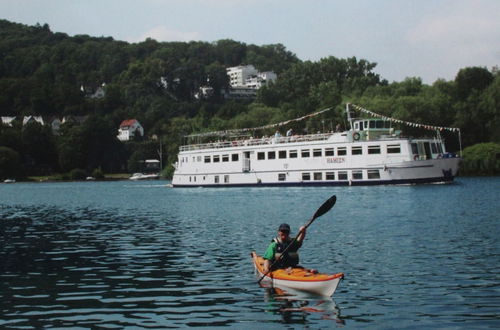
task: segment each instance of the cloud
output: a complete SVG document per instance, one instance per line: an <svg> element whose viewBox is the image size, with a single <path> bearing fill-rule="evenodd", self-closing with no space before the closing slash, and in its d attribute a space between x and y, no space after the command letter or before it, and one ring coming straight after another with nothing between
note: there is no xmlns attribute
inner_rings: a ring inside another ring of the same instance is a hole
<svg viewBox="0 0 500 330"><path fill-rule="evenodd" d="M471 66L492 67L500 63L500 20L498 20L498 12L500 12L500 2L496 0L478 0L474 1L460 0L445 0L429 14L421 18L416 25L407 31L404 37L403 44L405 49L403 55L406 61L406 66L423 78L424 82L430 83L438 78L453 79L458 71L462 68Z"/></svg>
<svg viewBox="0 0 500 330"><path fill-rule="evenodd" d="M461 67L474 65L481 66L490 66L498 64L500 60L500 21L497 16L500 11L500 2L496 0L480 0L474 1L452 0L443 2L443 7L431 14L422 18L414 28L408 31L405 40L408 46L414 50L418 50L419 55L423 56L445 65L454 66L455 73Z"/></svg>
<svg viewBox="0 0 500 330"><path fill-rule="evenodd" d="M201 35L197 32L189 32L181 31L170 29L164 26L158 26L149 30L138 37L133 37L126 39L130 42L139 42L143 41L148 38L154 39L160 42L165 41L186 41L201 40Z"/></svg>

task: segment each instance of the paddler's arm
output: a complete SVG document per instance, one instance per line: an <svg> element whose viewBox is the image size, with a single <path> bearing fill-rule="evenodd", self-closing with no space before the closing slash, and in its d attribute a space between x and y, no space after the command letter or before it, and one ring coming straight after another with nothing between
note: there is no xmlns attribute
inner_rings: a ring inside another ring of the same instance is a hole
<svg viewBox="0 0 500 330"><path fill-rule="evenodd" d="M304 239L305 239L306 233L306 228L303 226L299 228L299 233L297 237L297 240L300 245L301 245Z"/></svg>
<svg viewBox="0 0 500 330"><path fill-rule="evenodd" d="M272 242L268 247L263 257L264 258L264 262L263 269L266 274L268 272L273 260L274 260L274 256L276 251L276 243L274 242Z"/></svg>
<svg viewBox="0 0 500 330"><path fill-rule="evenodd" d="M271 265L271 261L267 259L265 259L264 262L263 269L264 273L268 273Z"/></svg>

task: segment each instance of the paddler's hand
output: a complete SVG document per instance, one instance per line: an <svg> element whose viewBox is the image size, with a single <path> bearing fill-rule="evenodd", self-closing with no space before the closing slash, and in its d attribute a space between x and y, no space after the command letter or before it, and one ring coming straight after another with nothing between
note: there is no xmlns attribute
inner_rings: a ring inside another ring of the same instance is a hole
<svg viewBox="0 0 500 330"><path fill-rule="evenodd" d="M270 265L270 261L266 259L264 260L263 269L264 273L270 272L269 271Z"/></svg>

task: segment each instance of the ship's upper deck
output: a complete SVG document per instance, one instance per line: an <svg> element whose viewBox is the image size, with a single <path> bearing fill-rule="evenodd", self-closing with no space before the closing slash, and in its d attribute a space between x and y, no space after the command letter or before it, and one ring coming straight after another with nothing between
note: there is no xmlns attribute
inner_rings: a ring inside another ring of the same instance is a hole
<svg viewBox="0 0 500 330"><path fill-rule="evenodd" d="M180 151L187 151L211 149L232 148L237 147L276 144L282 144L303 142L322 141L332 138L333 136L342 134L346 137L347 133L319 133L317 134L283 136L279 136L256 138L251 137L246 139L229 140L206 143L184 145L180 147Z"/></svg>

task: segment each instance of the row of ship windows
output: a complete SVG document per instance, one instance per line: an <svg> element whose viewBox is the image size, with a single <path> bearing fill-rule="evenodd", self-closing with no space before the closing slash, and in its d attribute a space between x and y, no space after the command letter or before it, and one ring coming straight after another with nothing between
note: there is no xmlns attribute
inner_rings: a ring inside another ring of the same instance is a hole
<svg viewBox="0 0 500 330"><path fill-rule="evenodd" d="M300 155L301 158L318 157L326 156L324 157L333 156L343 156L347 155L348 147L338 147L335 154L335 148L318 149L311 149L293 150L267 151L267 160L277 159L296 158ZM214 155L213 156L207 155L203 157L203 161L206 163L215 162L213 163L221 162L238 161L239 159L239 154L235 153L234 154ZM392 145L387 145L386 150L387 154L397 154L401 153L401 148L399 144ZM377 144L372 146L368 146L367 151L368 154L381 154L381 147ZM363 155L363 150L362 146L352 146L350 152L351 155ZM257 160L266 160L266 152L257 152ZM202 160L202 156L197 156L196 159L193 155L193 162L201 162ZM188 157L183 157L180 162L188 162Z"/></svg>
<svg viewBox="0 0 500 330"><path fill-rule="evenodd" d="M351 180L361 180L365 179L364 171L360 170L354 170L350 171L340 171L318 172L301 172L302 181L345 181L349 180L348 172L351 172ZM213 175L213 183L221 183L223 179L223 183L230 183L230 175L225 175L221 176L217 175ZM376 179L380 179L380 174L379 170L366 170L366 178L370 180ZM278 181L287 181L288 173L278 173ZM189 176L189 182L197 182L197 177L195 176ZM207 176L202 176L202 181L206 181Z"/></svg>
<svg viewBox="0 0 500 330"><path fill-rule="evenodd" d="M305 158L314 157L322 157L335 156L335 148L326 148L324 149L312 149L312 153L310 149L304 149L300 150L300 154L301 158ZM299 154L298 150L282 150L277 152L275 151L267 151L267 159L275 159L298 158ZM387 154L396 154L401 153L401 148L399 144L393 145L387 145L386 150ZM372 146L368 146L367 151L368 154L381 154L381 147L378 145L374 145ZM352 146L350 152L351 155L363 155L363 146ZM346 156L348 151L347 147L338 147L336 151L336 156ZM266 160L266 152L257 152L257 160Z"/></svg>

